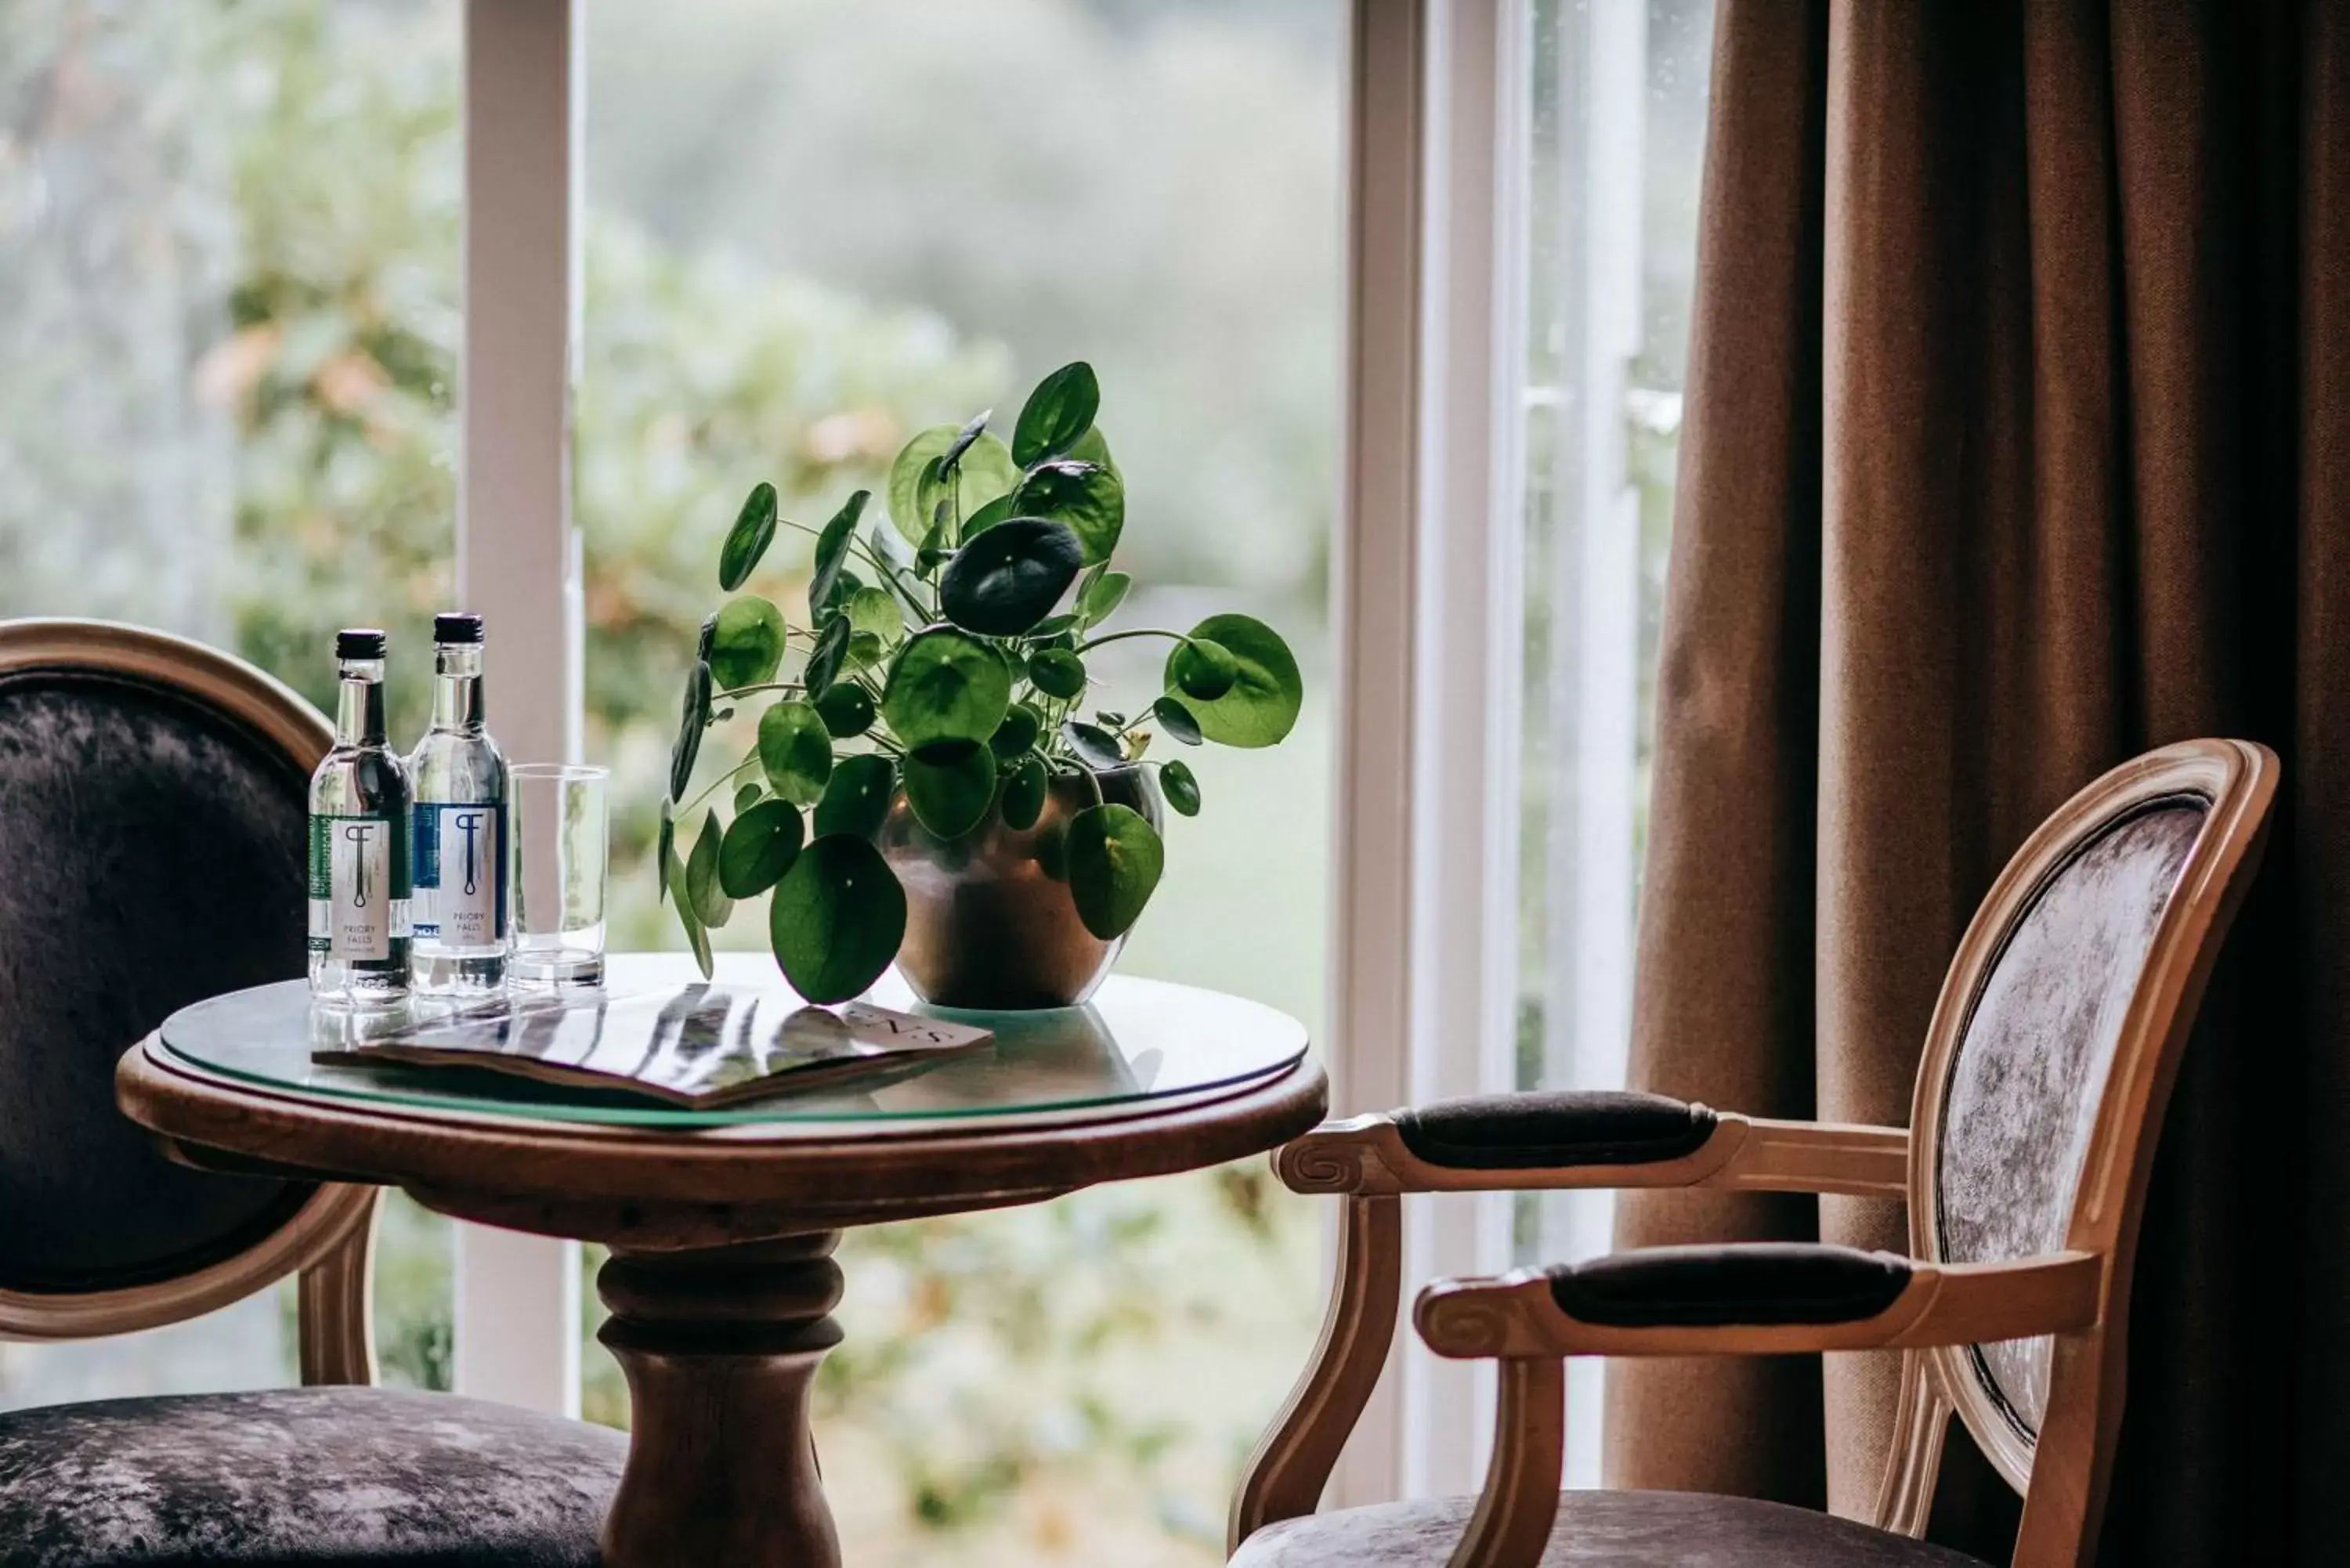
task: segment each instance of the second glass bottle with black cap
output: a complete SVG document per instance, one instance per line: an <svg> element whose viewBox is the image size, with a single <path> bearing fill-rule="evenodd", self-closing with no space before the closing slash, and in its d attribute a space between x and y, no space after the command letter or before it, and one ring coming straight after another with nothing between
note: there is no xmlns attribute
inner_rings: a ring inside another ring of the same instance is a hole
<svg viewBox="0 0 2350 1568"><path fill-rule="evenodd" d="M507 976L511 901L507 763L484 725L484 623L479 615L454 612L434 618L435 666L431 724L408 761L413 786L414 945L412 973L419 992L440 997L488 997L503 991Z"/></svg>

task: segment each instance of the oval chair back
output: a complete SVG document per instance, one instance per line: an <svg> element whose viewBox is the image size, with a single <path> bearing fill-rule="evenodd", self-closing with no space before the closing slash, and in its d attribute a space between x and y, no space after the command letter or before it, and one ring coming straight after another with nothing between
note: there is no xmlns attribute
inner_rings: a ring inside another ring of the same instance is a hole
<svg viewBox="0 0 2350 1568"><path fill-rule="evenodd" d="M196 1316L304 1270L302 1359L305 1382L372 1382L365 1301L374 1189L196 1168L170 1159L115 1106L116 1062L173 1010L213 994L304 974L307 926L307 783L331 742L331 726L302 698L244 661L181 638L106 621L32 619L0 622L0 1338L74 1339L152 1327Z"/></svg>
<svg viewBox="0 0 2350 1568"><path fill-rule="evenodd" d="M1906 1352L1897 1451L1888 1470L1878 1521L1909 1534L1922 1533L1949 1417L1954 1411L2005 1479L2026 1499L2017 1563L2084 1562L2102 1509L2123 1402L2130 1268L2157 1137L2203 986L2253 867L2276 783L2274 757L2248 742L2203 739L2156 750L2102 776L2060 808L2019 849L1982 902L1952 961L1927 1038L1912 1111L1909 1211L1912 1257L1931 1262L1994 1263L2075 1250L2102 1257L2104 1309L2083 1333Z"/></svg>

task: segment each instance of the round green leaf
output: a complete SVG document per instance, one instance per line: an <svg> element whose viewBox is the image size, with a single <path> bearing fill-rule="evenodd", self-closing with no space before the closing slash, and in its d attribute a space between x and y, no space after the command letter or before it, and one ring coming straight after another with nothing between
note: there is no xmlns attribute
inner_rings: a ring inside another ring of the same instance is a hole
<svg viewBox="0 0 2350 1568"><path fill-rule="evenodd" d="M1124 766L1128 760L1118 737L1106 729L1078 721L1070 721L1063 724L1063 734L1081 761L1097 773Z"/></svg>
<svg viewBox="0 0 2350 1568"><path fill-rule="evenodd" d="M764 786L756 781L743 784L736 791L733 799L734 809L738 815L759 802L764 795Z"/></svg>
<svg viewBox="0 0 2350 1568"><path fill-rule="evenodd" d="M1098 409L1099 392L1096 375L1089 364L1079 360L1056 369L1042 379L1026 400L1014 428L1011 455L1024 467L1067 451L1092 425Z"/></svg>
<svg viewBox="0 0 2350 1568"><path fill-rule="evenodd" d="M866 535L868 547L877 561L901 573L910 570L913 564L910 550L893 526L877 521L868 528Z"/></svg>
<svg viewBox="0 0 2350 1568"><path fill-rule="evenodd" d="M1163 868L1163 846L1158 833L1140 814L1123 805L1110 804L1089 807L1071 819L1066 847L1066 867L1073 899L1086 929L1101 940L1110 940L1126 933L1139 918L1155 888Z"/></svg>
<svg viewBox="0 0 2350 1568"><path fill-rule="evenodd" d="M768 798L743 811L726 829L716 857L719 887L732 898L748 898L769 889L788 869L803 846L804 826L799 810L785 801Z"/></svg>
<svg viewBox="0 0 2350 1568"><path fill-rule="evenodd" d="M706 980L712 975L712 964L707 931L696 912L688 891L688 873L676 853L673 841L665 855L666 881L670 891L670 902L676 912L701 973Z"/></svg>
<svg viewBox="0 0 2350 1568"><path fill-rule="evenodd" d="M993 797L996 780L995 756L985 744L963 739L936 742L910 752L902 763L903 784L913 815L934 835L954 839L983 822Z"/></svg>
<svg viewBox="0 0 2350 1568"><path fill-rule="evenodd" d="M818 837L800 854L776 885L769 909L771 943L779 964L794 989L807 1002L827 1004L850 1000L867 989L892 961L904 937L906 896L877 849L864 838L842 835Z"/></svg>
<svg viewBox="0 0 2350 1568"><path fill-rule="evenodd" d="M710 668L716 687L730 691L771 680L781 662L785 642L785 620L780 609L770 601L758 596L745 596L727 601L716 615L711 640Z"/></svg>
<svg viewBox="0 0 2350 1568"><path fill-rule="evenodd" d="M847 739L863 733L869 729L876 716L876 707L871 698L863 688L852 682L836 682L814 705L827 730L836 739Z"/></svg>
<svg viewBox="0 0 2350 1568"><path fill-rule="evenodd" d="M1019 756L1005 772L1000 808L1003 819L1008 828L1024 832L1034 826L1041 815L1047 791L1048 776L1044 760L1033 753Z"/></svg>
<svg viewBox="0 0 2350 1568"><path fill-rule="evenodd" d="M934 628L907 641L889 671L881 703L882 712L899 740L910 748L941 740L987 741L1002 722L1010 701L1011 678L1001 656L990 645L951 628Z"/></svg>
<svg viewBox="0 0 2350 1568"><path fill-rule="evenodd" d="M1091 428L1070 447L1066 455L1073 459L1096 464L1116 472L1119 471L1106 440L1097 425Z"/></svg>
<svg viewBox="0 0 2350 1568"><path fill-rule="evenodd" d="M875 754L860 754L840 759L814 813L815 833L820 836L844 834L868 839L879 831L889 811L895 786L895 771L889 758Z"/></svg>
<svg viewBox="0 0 2350 1568"><path fill-rule="evenodd" d="M819 534L815 551L808 596L812 621L822 618L842 573L856 528L871 493L860 489L852 494Z"/></svg>
<svg viewBox="0 0 2350 1568"><path fill-rule="evenodd" d="M1042 729L1043 716L1034 706L1025 702L1012 704L990 742L991 748L1000 760L1009 760L1030 749Z"/></svg>
<svg viewBox="0 0 2350 1568"><path fill-rule="evenodd" d="M714 810L708 813L686 865L688 896L696 917L705 928L722 928L732 915L733 902L719 883L719 862L723 835Z"/></svg>
<svg viewBox="0 0 2350 1568"><path fill-rule="evenodd" d="M804 668L802 681L806 696L812 700L824 694L837 679L853 630L845 616L835 614L822 625Z"/></svg>
<svg viewBox="0 0 2350 1568"><path fill-rule="evenodd" d="M1060 523L1034 518L1013 518L994 526L965 544L947 566L940 581L940 607L944 615L958 625L986 636L1016 636L1037 625L1051 610L1078 573L1081 546L1073 531Z"/></svg>
<svg viewBox="0 0 2350 1568"><path fill-rule="evenodd" d="M891 465L887 489L889 517L900 535L910 544L920 545L932 526L932 518L919 506L918 491L926 468L953 446L962 434L961 427L942 424L919 432L903 447ZM991 434L981 434L960 457L959 498L966 516L1010 491L1020 482L1020 469L1001 440Z"/></svg>
<svg viewBox="0 0 2350 1568"><path fill-rule="evenodd" d="M915 568L918 575L927 576L953 553L953 546L950 542L944 504L941 501L935 522L923 538L916 553Z"/></svg>
<svg viewBox="0 0 2350 1568"><path fill-rule="evenodd" d="M960 471L950 468L942 456L935 457L926 463L917 481L915 505L918 513L931 523L924 539L924 547L951 546L962 514Z"/></svg>
<svg viewBox="0 0 2350 1568"><path fill-rule="evenodd" d="M708 662L697 662L688 678L681 704L681 723L672 749L670 796L673 799L682 799L690 783L710 711L712 670Z"/></svg>
<svg viewBox="0 0 2350 1568"><path fill-rule="evenodd" d="M848 600L868 587L855 572L844 566L839 572L830 590L816 612L815 622L819 625L826 617L843 612Z"/></svg>
<svg viewBox="0 0 2350 1568"><path fill-rule="evenodd" d="M1085 690L1087 677L1085 665L1078 656L1066 649L1047 649L1032 654L1027 668L1029 679L1039 691L1049 696L1065 701L1076 698Z"/></svg>
<svg viewBox="0 0 2350 1568"><path fill-rule="evenodd" d="M961 428L955 440L941 455L941 462L952 463L959 460L984 431L993 414L992 408L976 416Z"/></svg>
<svg viewBox="0 0 2350 1568"><path fill-rule="evenodd" d="M762 718L758 729L758 752L762 766L775 794L795 805L812 805L821 797L833 769L832 737L816 708L806 701L794 701L775 703Z"/></svg>
<svg viewBox="0 0 2350 1568"><path fill-rule="evenodd" d="M966 542L974 536L1014 516L1013 497L1008 493L984 504L964 520L963 537Z"/></svg>
<svg viewBox="0 0 2350 1568"><path fill-rule="evenodd" d="M1239 676L1238 661L1230 650L1213 640L1195 639L1177 646L1169 658L1167 670L1172 681L1185 695L1201 701L1212 701L1226 695Z"/></svg>
<svg viewBox="0 0 2350 1568"><path fill-rule="evenodd" d="M1163 730L1179 742L1187 744L1198 745L1203 740L1196 720L1183 702L1170 696L1162 696L1153 703L1151 712Z"/></svg>
<svg viewBox="0 0 2350 1568"><path fill-rule="evenodd" d="M726 592L733 593L745 582L772 542L777 525L778 496L773 484L763 480L752 489L722 546L719 571L720 587Z"/></svg>
<svg viewBox="0 0 2350 1568"><path fill-rule="evenodd" d="M1132 579L1128 574L1097 568L1080 593L1076 602L1076 614L1082 622L1089 626L1102 623L1119 607L1130 588Z"/></svg>
<svg viewBox="0 0 2350 1568"><path fill-rule="evenodd" d="M675 834L672 802L665 797L660 806L658 836L655 858L659 896L666 899L671 886L671 867L677 858L674 848Z"/></svg>
<svg viewBox="0 0 2350 1568"><path fill-rule="evenodd" d="M887 651L886 644L880 637L870 632L854 631L849 638L844 653L843 663L845 670L851 672L865 670L880 663ZM837 680L833 689L838 689Z"/></svg>
<svg viewBox="0 0 2350 1568"><path fill-rule="evenodd" d="M1287 735L1295 723L1303 701L1303 684L1295 658L1279 635L1263 623L1244 615L1226 614L1209 618L1191 629L1191 639L1221 645L1235 660L1235 678L1229 689L1212 700L1194 699L1187 703L1206 740L1237 747L1254 748L1274 745ZM1167 676L1170 685L1181 686L1180 663L1189 644L1180 644L1170 657Z"/></svg>
<svg viewBox="0 0 2350 1568"><path fill-rule="evenodd" d="M1014 509L1021 516L1045 518L1066 524L1076 534L1083 548L1082 562L1088 566L1107 562L1118 542L1124 523L1125 503L1122 482L1114 470L1074 460L1043 463L1030 472L1014 493Z"/></svg>
<svg viewBox="0 0 2350 1568"><path fill-rule="evenodd" d="M1180 761L1166 763L1160 770L1159 781L1162 794L1171 808L1186 817L1196 816L1201 807L1201 795L1196 777L1187 764Z"/></svg>
<svg viewBox="0 0 2350 1568"><path fill-rule="evenodd" d="M842 612L849 621L853 633L865 633L887 640L903 636L905 625L897 599L883 587L865 587L858 589L842 606Z"/></svg>

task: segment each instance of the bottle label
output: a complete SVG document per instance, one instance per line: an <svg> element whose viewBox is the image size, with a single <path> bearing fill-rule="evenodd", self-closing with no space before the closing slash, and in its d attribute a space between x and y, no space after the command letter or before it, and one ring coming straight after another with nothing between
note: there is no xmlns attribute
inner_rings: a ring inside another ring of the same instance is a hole
<svg viewBox="0 0 2350 1568"><path fill-rule="evenodd" d="M410 938L408 853L403 822L390 817L313 815L309 820L309 950L339 960L384 961L394 958L395 945Z"/></svg>
<svg viewBox="0 0 2350 1568"><path fill-rule="evenodd" d="M502 950L507 935L507 861L505 854L505 811L503 803L449 804L419 802L413 808L415 935L449 950Z"/></svg>

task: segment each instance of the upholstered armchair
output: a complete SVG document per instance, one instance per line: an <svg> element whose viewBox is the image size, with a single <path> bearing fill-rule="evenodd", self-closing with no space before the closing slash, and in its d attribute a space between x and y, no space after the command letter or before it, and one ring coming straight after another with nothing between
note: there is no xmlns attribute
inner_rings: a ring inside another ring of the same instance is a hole
<svg viewBox="0 0 2350 1568"><path fill-rule="evenodd" d="M181 1323L293 1277L298 1281L300 1389L118 1400L0 1413L0 1568L96 1568L117 1563L469 1564L469 1568L585 1568L597 1561L596 1532L626 1455L619 1433L454 1396L377 1389L369 1306L376 1189L194 1170L167 1162L115 1106L116 1059L177 1007L219 992L300 976L305 969L307 778L331 742L330 726L301 699L243 662L176 638L94 621L0 621L0 1339L79 1340Z"/></svg>
<svg viewBox="0 0 2350 1568"><path fill-rule="evenodd" d="M2093 1562L2124 1397L2131 1264L2157 1134L2208 973L2259 857L2278 767L2264 747L2199 740L2150 753L2104 775L2062 807L2020 849L1981 905L1952 961L1926 1038L1908 1129L1772 1121L1645 1095L1525 1095L1467 1100L1327 1124L1276 1153L1276 1169L1288 1186L1344 1199L1336 1285L1315 1356L1248 1467L1231 1521L1233 1568L1500 1568L1973 1564L1974 1559L1920 1541L1953 1414L2023 1500L2017 1568L2067 1568ZM1821 1244L1732 1244L1652 1249L1486 1279L1437 1281L1418 1294L1413 1323L1437 1355L1495 1362L1499 1387L1492 1460L1481 1496L1315 1513L1320 1492L1386 1358L1398 1314L1403 1193L1598 1187L1687 1187L1906 1197L1910 1222L1908 1257ZM1895 1449L1867 1523L1743 1499L1663 1492L1561 1492L1564 1356L1727 1355L1856 1349L1904 1352Z"/></svg>

